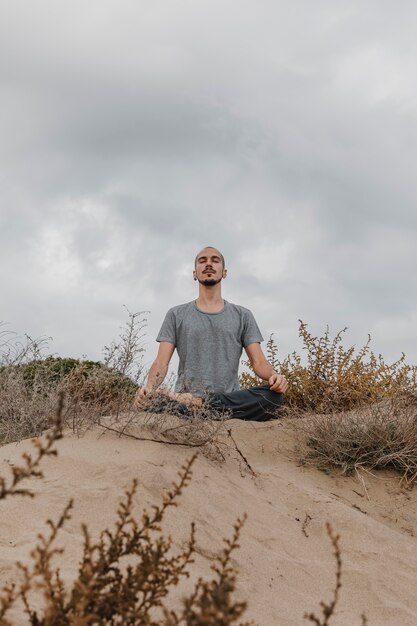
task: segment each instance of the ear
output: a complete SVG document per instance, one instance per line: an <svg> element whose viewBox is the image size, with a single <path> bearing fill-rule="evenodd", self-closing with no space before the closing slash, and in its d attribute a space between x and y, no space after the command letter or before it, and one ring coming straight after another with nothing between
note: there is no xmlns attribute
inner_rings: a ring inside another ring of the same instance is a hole
<svg viewBox="0 0 417 626"><path fill-rule="evenodd" d="M193 276L194 280L197 280L196 271L194 270L193 272Z"/></svg>
<svg viewBox="0 0 417 626"><path fill-rule="evenodd" d="M222 275L223 279L227 278L227 270L225 269L224 268L223 273Z"/></svg>

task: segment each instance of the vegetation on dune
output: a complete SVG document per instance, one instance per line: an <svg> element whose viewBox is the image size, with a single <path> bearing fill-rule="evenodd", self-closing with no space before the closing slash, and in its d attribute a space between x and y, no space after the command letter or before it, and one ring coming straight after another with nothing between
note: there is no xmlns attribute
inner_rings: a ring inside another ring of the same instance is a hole
<svg viewBox="0 0 417 626"><path fill-rule="evenodd" d="M403 481L410 484L417 480L417 367L406 363L404 353L395 363L386 363L381 355L376 356L370 349L370 336L362 348L356 351L355 346L344 347L342 341L346 328L331 338L328 328L322 337L315 337L309 332L305 323L300 321L299 333L302 340L305 359L295 352L280 361L277 356L277 345L272 336L267 343L268 358L277 371L284 374L289 379L289 388L286 394L286 415L292 418L292 424L295 429L304 433L307 446L306 459L322 467L339 467L345 473L355 471L362 467L374 469L392 468L400 472ZM250 370L241 375L241 386L246 387L260 383L251 369L249 361L244 363Z"/></svg>
<svg viewBox="0 0 417 626"><path fill-rule="evenodd" d="M57 543L61 529L70 517L72 502L68 504L57 522L49 521L49 532L39 537L30 565L19 565L16 581L6 586L0 596L0 626L11 626L8 616L12 608L20 604L30 626L90 624L123 624L155 626L250 626L241 622L247 604L234 599L237 571L231 566L231 555L237 547L243 520L237 520L233 533L213 567L215 573L212 579L198 581L192 593L185 598L180 609L172 610L171 593L189 573L195 547L195 534L192 526L188 545L177 554L172 554L172 540L163 535L160 525L168 508L174 506L191 477L192 458L182 469L179 479L151 514L144 512L139 521L133 512L137 481L127 490L116 514L115 528L105 528L97 541L92 538L87 528L83 526L84 547L76 579L69 586L62 581L57 563L63 556ZM275 369L285 374L290 382L287 398L287 414L304 434L308 449L307 458L322 467L337 466L347 473L362 467L382 468L391 467L398 469L407 485L417 480L417 414L416 367L407 365L403 356L393 364L386 364L382 356L376 357L370 349L370 338L360 351L342 346L343 330L331 339L328 329L322 337L313 337L302 321L299 329L307 359L295 353L279 362L275 340L271 337L267 345L268 357ZM52 444L62 436L62 426L71 424L78 433L85 424L95 423L103 415L132 409L132 401L143 372L141 361L141 337L144 321L140 314L129 314L129 320L118 340L105 349L103 362L43 356L40 343L29 339L17 347L8 340L0 344L0 438L4 443L40 433L51 426L56 405L59 400L59 419L47 433L44 441L36 441L36 455L26 455L21 466L13 465L11 480L0 479L0 501L9 496L33 495L20 485L24 478L43 477L39 467L43 457L56 453ZM332 601L320 603L321 615L306 612L305 619L320 626L328 626L334 616L341 585L341 561L338 536L328 527L336 561L336 578ZM186 438L193 445L212 440L212 432L195 431L194 422L185 420ZM242 387L260 383L250 371L241 375ZM164 432L170 430L159 415L156 421ZM214 424L206 417L203 424ZM63 392L66 396L65 408L62 400Z"/></svg>
<svg viewBox="0 0 417 626"><path fill-rule="evenodd" d="M267 356L276 371L285 375L289 382L289 388L286 394L286 404L289 409L312 413L325 414L337 411L348 411L356 407L369 405L391 397L414 392L417 385L417 367L406 363L405 354L392 364L386 363L382 355L376 356L370 347L370 335L364 346L357 351L355 346L345 347L342 342L346 328L340 331L332 338L328 328L321 337L315 337L308 330L307 324L300 320L299 335L302 340L303 356L295 351L282 360L278 360L278 347L272 335L267 343ZM245 360L244 365L250 370L241 374L240 381L242 387L248 387L263 383L254 374L249 362Z"/></svg>
<svg viewBox="0 0 417 626"><path fill-rule="evenodd" d="M293 422L293 426L304 433L307 446L305 460L313 463L321 468L338 467L345 473L352 473L362 468L373 469L394 469L400 473L402 483L410 486L417 481L417 392L404 395L394 396L384 401L348 412L334 413L328 415L310 414L304 419Z"/></svg>
<svg viewBox="0 0 417 626"><path fill-rule="evenodd" d="M346 473L362 467L373 468L395 467L409 484L417 480L417 367L406 364L404 353L395 363L387 364L381 355L377 356L370 350L370 339L357 351L354 346L344 347L342 341L346 328L331 337L328 328L321 337L312 336L304 322L300 322L299 332L305 354L294 353L279 361L277 345L272 335L267 344L267 356L276 370L286 375L289 381L285 410L279 414L305 419L292 421L299 430L303 430L308 447L306 458L321 466L338 466ZM44 356L44 342L30 339L20 342L4 331L0 334L0 442L6 443L42 433L50 424L60 393L65 392L64 423L78 433L101 421L102 416L113 415L116 421L120 415L128 416L127 423L134 423L137 414L132 403L138 385L146 376L141 362L143 331L146 321L141 313L128 313L128 320L117 340L105 347L103 362ZM172 428L160 406L160 398L156 397L150 402L147 427L163 441L169 439L175 443L211 447L211 454L222 459L221 449L216 444L222 425L218 415L202 412ZM250 368L239 377L243 388L260 383Z"/></svg>
<svg viewBox="0 0 417 626"><path fill-rule="evenodd" d="M128 312L128 320L117 340L104 348L104 357L102 362L44 355L46 341L34 340L27 336L25 341L21 341L10 333L3 331L0 335L0 442L6 443L39 434L48 427L60 394L65 393L64 421L78 432L104 415L117 415L130 408L143 372L141 358L143 350L141 343L145 321L141 313Z"/></svg>

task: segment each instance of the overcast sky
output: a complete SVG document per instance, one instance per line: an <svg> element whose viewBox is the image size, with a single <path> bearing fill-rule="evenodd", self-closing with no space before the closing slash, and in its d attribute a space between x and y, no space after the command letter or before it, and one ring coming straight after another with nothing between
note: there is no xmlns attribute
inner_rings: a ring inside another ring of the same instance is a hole
<svg viewBox="0 0 417 626"><path fill-rule="evenodd" d="M314 335L347 327L346 342L362 346L370 332L374 351L393 361L404 351L409 362L417 363L417 190L417 5L416 1L227 0L70 0L0 0L0 317L8 329L34 336L52 336L51 350L62 356L101 358L103 346L116 337L126 318L124 308L149 311L146 341L148 364L156 354L155 337L168 307L196 298L196 285L191 277L195 253L209 243L224 253L229 274L224 284L224 298L252 309L265 338L274 331L281 357L299 348L298 319L306 321Z"/></svg>

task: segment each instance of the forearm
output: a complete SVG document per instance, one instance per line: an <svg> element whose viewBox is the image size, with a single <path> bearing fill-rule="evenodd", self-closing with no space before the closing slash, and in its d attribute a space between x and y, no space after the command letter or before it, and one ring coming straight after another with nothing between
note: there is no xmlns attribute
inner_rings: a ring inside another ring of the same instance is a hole
<svg viewBox="0 0 417 626"><path fill-rule="evenodd" d="M149 371L147 383L146 384L146 388L148 391L152 391L158 388L162 383L167 373L168 369L168 365L160 362L157 359L152 365Z"/></svg>
<svg viewBox="0 0 417 626"><path fill-rule="evenodd" d="M270 363L266 359L261 361L255 362L251 365L256 375L263 380L268 381L270 377L276 373Z"/></svg>

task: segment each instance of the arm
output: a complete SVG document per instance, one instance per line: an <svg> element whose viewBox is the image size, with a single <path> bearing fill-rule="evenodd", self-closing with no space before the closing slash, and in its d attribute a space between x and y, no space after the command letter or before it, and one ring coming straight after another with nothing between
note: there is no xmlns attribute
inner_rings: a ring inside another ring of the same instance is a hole
<svg viewBox="0 0 417 626"><path fill-rule="evenodd" d="M266 358L259 343L253 343L246 346L245 350L246 352L252 367L256 375L263 380L268 381L270 386L270 390L279 393L285 393L288 387L288 383L285 377L275 372L273 368Z"/></svg>
<svg viewBox="0 0 417 626"><path fill-rule="evenodd" d="M159 347L158 354L150 369L146 386L141 388L136 395L135 400L135 404L139 404L154 390L162 383L167 373L169 364L175 348L175 347L172 343L161 341Z"/></svg>

